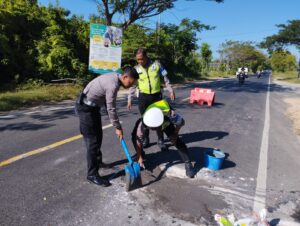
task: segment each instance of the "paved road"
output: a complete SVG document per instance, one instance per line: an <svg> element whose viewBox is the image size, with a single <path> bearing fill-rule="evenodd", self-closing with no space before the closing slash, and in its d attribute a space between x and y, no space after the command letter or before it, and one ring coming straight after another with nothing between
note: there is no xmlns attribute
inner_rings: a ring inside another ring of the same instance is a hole
<svg viewBox="0 0 300 226"><path fill-rule="evenodd" d="M85 154L81 138L76 137L69 143L65 139L78 135L78 120L75 116L72 107L72 102L68 101L53 106L44 106L0 115L0 164L11 158L28 152L32 155L0 167L0 225L195 225L215 225L212 216L216 213L224 214L233 213L238 217L249 215L254 207L266 206L269 212L268 217L273 225L285 225L283 221L300 221L300 180L297 174L300 165L299 140L293 133L291 121L285 116L285 105L282 98L300 95L293 89L273 84L268 85L269 77L260 78L250 77L242 87L233 78L211 82L187 84L176 88L177 100L173 104L186 120L186 125L182 130L182 137L191 151L198 173L195 179L172 177L171 168L180 169L179 158L173 147L166 153L160 152L155 144L155 135L151 133L152 146L147 151L147 170L143 172L144 187L129 194L125 192L122 169L126 160L105 112L103 118L103 125L108 125L104 130L103 155L106 162L112 163L113 169L100 170L101 174L111 179L113 186L104 189L87 183L85 179ZM191 87L209 87L216 91L216 105L211 108L188 105L187 100ZM203 152L210 148L219 148L228 155L222 170L215 172L207 171L203 166ZM126 109L126 99L124 95L120 95L118 104L120 116L125 130L125 137L131 150L130 133L138 114L136 106L129 114ZM54 143L56 147L40 149ZM160 167L167 162L167 168Z"/></svg>

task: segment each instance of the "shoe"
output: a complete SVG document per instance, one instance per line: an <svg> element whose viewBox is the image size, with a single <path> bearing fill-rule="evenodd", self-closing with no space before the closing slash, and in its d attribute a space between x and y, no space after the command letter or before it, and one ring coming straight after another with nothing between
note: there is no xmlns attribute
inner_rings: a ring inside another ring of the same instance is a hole
<svg viewBox="0 0 300 226"><path fill-rule="evenodd" d="M168 148L162 139L159 139L157 143L162 152L167 151L168 151Z"/></svg>
<svg viewBox="0 0 300 226"><path fill-rule="evenodd" d="M191 162L186 162L185 164L186 176L190 178L194 178L195 174L193 167Z"/></svg>
<svg viewBox="0 0 300 226"><path fill-rule="evenodd" d="M102 178L98 175L94 175L96 176L87 176L87 180L91 183L93 183L99 186L106 187L110 186L112 184L107 180Z"/></svg>

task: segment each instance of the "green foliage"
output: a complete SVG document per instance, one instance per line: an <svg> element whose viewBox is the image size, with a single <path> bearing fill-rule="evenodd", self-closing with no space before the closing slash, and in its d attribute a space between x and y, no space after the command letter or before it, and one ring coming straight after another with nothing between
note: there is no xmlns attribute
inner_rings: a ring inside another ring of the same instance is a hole
<svg viewBox="0 0 300 226"><path fill-rule="evenodd" d="M196 20L183 19L179 25L169 24L162 24L160 32L160 42L158 48L159 51L158 54L165 65L168 66L168 70L174 73L177 72L182 73L186 77L190 77L199 76L201 69L201 63L199 57L196 53L197 48L198 50L197 40L197 33L203 30L213 29L206 25L202 24Z"/></svg>
<svg viewBox="0 0 300 226"><path fill-rule="evenodd" d="M203 66L205 69L209 69L209 64L211 63L212 59L212 52L208 43L203 43L201 46L201 57L203 65Z"/></svg>
<svg viewBox="0 0 300 226"><path fill-rule="evenodd" d="M36 81L42 81L46 83L53 79L66 78L88 78L89 33L89 22L85 21L82 17L75 16L71 16L69 11L59 6L60 5L45 7L39 5L37 0L0 0L0 85L2 89L14 87L24 83L23 87L34 88ZM146 47L150 57L154 59L159 59L166 67L170 73L170 76L175 78L199 76L203 66L196 52L198 50L197 41L197 33L205 29L211 29L213 28L203 24L196 20L183 19L179 25L171 24L162 24L160 29L155 30L148 28L144 20L139 24L135 24L131 21L130 26L126 25L123 38L123 48L122 61L123 65L136 65L134 51L139 47ZM159 13L172 6L174 1L150 1L161 6L152 10ZM123 9L133 4L139 4L143 1L109 1L109 5L118 4L118 10ZM102 16L91 16L91 22L96 22L107 23L107 19ZM152 14L151 13L139 12L141 16L139 19ZM83 83L88 82L84 79ZM207 57L207 64L209 60Z"/></svg>
<svg viewBox="0 0 300 226"><path fill-rule="evenodd" d="M174 7L174 3L178 0L119 0L111 1L95 0L99 13L101 19L105 21L107 25L112 25L113 17L117 14L122 15L124 22L120 25L125 31L130 25L139 20L151 17L158 15L163 12ZM225 0L211 0L220 3ZM186 1L192 1L188 0Z"/></svg>
<svg viewBox="0 0 300 226"><path fill-rule="evenodd" d="M221 63L226 64L228 69L233 72L238 68L243 66L245 67L249 67L254 72L256 72L258 67L261 65L265 65L267 59L265 55L261 52L250 42L227 41L221 45L221 49L219 51L221 58Z"/></svg>
<svg viewBox="0 0 300 226"><path fill-rule="evenodd" d="M45 84L43 80L37 79L31 79L33 78L29 79L24 83L18 86L17 90L30 90L43 87Z"/></svg>
<svg viewBox="0 0 300 226"><path fill-rule="evenodd" d="M122 56L122 62L125 66L127 64L132 66L136 64L134 53L137 48L142 47L146 48L148 50L150 58L151 57L155 57L157 56L152 54L156 52L155 49L156 40L155 31L153 30L148 28L142 24L133 24L125 30L123 35Z"/></svg>
<svg viewBox="0 0 300 226"><path fill-rule="evenodd" d="M202 67L200 57L195 53L198 48L197 43L197 33L205 29L212 29L211 27L203 24L196 20L183 19L179 25L171 24L162 24L160 29L156 31L143 25L133 25L127 28L124 33L123 49L122 60L123 64L135 65L136 64L134 52L137 48L142 47L147 48L149 57L153 59L159 59L167 69L172 80L180 80L181 77L192 77L199 76Z"/></svg>
<svg viewBox="0 0 300 226"><path fill-rule="evenodd" d="M286 81L284 82L296 83L300 84L300 82L299 75L297 71L293 71L277 72L276 71L272 73L272 77L277 80Z"/></svg>
<svg viewBox="0 0 300 226"><path fill-rule="evenodd" d="M0 111L6 111L20 108L21 107L26 107L44 103L48 101L59 101L67 99L75 99L77 95L82 88L81 86L66 86L58 85L60 86L47 85L49 86L36 87L32 88L32 87L28 90L21 90L14 92L10 92L0 93Z"/></svg>
<svg viewBox="0 0 300 226"><path fill-rule="evenodd" d="M278 33L278 34L273 35L265 38L265 40L260 44L262 48L267 48L271 54L274 50L282 50L285 45L295 45L299 50L300 48L300 20L290 20L287 25L283 24L278 25L276 26L280 29Z"/></svg>
<svg viewBox="0 0 300 226"><path fill-rule="evenodd" d="M29 78L41 79L45 81L58 78L67 77L80 77L87 72L88 50L88 38L89 36L88 23L79 17L73 17L69 18L69 11L59 7L40 7L36 1L32 0L0 0L1 7L0 12L0 83L18 83L26 81Z"/></svg>
<svg viewBox="0 0 300 226"><path fill-rule="evenodd" d="M296 69L296 57L289 52L287 51L279 50L274 52L273 52L271 57L270 60L270 64L273 70L276 71L280 72L291 71Z"/></svg>

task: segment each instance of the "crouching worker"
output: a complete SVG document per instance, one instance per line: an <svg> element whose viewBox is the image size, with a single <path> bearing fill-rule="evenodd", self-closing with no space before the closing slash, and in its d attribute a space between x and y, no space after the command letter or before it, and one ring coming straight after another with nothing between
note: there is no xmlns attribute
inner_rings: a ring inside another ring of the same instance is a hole
<svg viewBox="0 0 300 226"><path fill-rule="evenodd" d="M150 105L146 110L142 118L138 119L133 130L132 135L132 141L137 153L137 159L139 164L143 167L143 162L145 157L145 153L143 150L143 141L145 138L147 129L155 130L160 129L165 133L170 140L172 144L176 147L181 158L185 164L186 175L192 179L195 175L186 144L178 137L179 129L184 125L184 121L170 106L166 100L160 100Z"/></svg>

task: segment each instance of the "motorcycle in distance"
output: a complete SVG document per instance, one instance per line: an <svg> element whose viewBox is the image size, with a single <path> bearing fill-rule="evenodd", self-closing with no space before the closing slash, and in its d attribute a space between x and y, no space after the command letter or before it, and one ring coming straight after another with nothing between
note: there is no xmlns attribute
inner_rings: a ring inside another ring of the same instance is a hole
<svg viewBox="0 0 300 226"><path fill-rule="evenodd" d="M244 72L240 72L238 75L239 84L241 85L244 84L246 76Z"/></svg>
<svg viewBox="0 0 300 226"><path fill-rule="evenodd" d="M261 76L262 76L263 72L264 71L258 71L256 72L258 80Z"/></svg>
<svg viewBox="0 0 300 226"><path fill-rule="evenodd" d="M238 81L240 85L244 84L245 80L248 76L247 74L248 72L248 68L246 67L241 67L240 69L239 67L236 73L236 75L238 79Z"/></svg>
<svg viewBox="0 0 300 226"><path fill-rule="evenodd" d="M236 74L238 81L238 82L240 85L244 84L246 77L246 76L245 72L241 71L243 72L237 72Z"/></svg>

